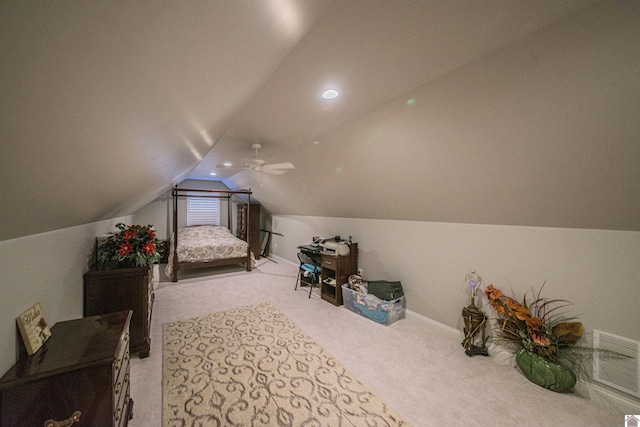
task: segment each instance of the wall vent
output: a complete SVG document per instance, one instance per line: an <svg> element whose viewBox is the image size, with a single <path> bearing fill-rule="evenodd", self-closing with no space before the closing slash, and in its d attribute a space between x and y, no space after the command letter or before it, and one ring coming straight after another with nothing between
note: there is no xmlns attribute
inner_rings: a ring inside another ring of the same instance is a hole
<svg viewBox="0 0 640 427"><path fill-rule="evenodd" d="M604 354L595 353L593 367L593 379L599 382L632 395L640 398L640 361L639 357L640 347L640 342L594 329L593 334L593 339L594 347L615 352L623 355L627 357L608 356Z"/></svg>

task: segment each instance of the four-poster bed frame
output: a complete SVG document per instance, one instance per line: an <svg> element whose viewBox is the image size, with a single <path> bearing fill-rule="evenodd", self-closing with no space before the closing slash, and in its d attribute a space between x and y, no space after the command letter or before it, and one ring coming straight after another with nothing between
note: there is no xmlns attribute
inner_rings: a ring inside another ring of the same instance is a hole
<svg viewBox="0 0 640 427"><path fill-rule="evenodd" d="M174 240L173 251L170 255L170 262L172 262L172 281L177 282L178 271L182 270L211 267L246 263L246 271L251 271L251 263L252 259L250 245L250 233L246 232L247 251L247 255L242 257L232 258L217 259L209 261L193 262L178 262L178 198L199 197L223 199L227 199L228 217L228 227L231 232L231 197L234 195L247 195L247 204L250 205L252 190L193 189L179 188L177 186L172 189L173 203L173 228L172 235ZM249 224L249 208L246 211L246 223Z"/></svg>

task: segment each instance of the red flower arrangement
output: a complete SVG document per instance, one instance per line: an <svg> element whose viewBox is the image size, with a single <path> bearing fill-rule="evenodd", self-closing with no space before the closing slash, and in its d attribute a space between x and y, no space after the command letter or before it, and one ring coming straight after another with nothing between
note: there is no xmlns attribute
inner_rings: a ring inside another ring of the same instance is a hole
<svg viewBox="0 0 640 427"><path fill-rule="evenodd" d="M119 231L115 232L99 245L97 252L98 260L104 264L110 261L117 261L128 266L147 266L156 262L161 258L160 249L161 244L156 235L152 225L143 226L137 225L133 225L127 226L123 223L119 223L115 225Z"/></svg>

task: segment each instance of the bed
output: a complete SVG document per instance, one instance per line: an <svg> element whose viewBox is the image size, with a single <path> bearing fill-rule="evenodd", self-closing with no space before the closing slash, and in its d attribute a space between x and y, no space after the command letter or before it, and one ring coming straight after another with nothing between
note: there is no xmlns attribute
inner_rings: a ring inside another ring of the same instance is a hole
<svg viewBox="0 0 640 427"><path fill-rule="evenodd" d="M173 232L171 233L169 259L165 272L174 282L178 282L178 272L182 270L239 264L244 264L249 272L256 261L250 249L250 242L239 239L232 234L229 227L217 225L202 225L178 228L178 197L212 197L229 199L234 195L245 195L249 204L250 201L251 190L242 190L236 191L224 190L182 189L175 187L172 192L173 200ZM227 203L229 211L227 218L231 219L231 203ZM250 233L246 233L249 241Z"/></svg>

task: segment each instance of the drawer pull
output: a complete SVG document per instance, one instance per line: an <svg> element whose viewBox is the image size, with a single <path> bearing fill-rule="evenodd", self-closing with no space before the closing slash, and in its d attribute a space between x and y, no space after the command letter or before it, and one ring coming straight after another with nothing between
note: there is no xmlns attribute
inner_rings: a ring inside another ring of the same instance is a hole
<svg viewBox="0 0 640 427"><path fill-rule="evenodd" d="M52 419L46 420L44 423L44 427L67 427L72 425L76 422L80 421L81 411L75 411L68 419L60 421L55 421Z"/></svg>
<svg viewBox="0 0 640 427"><path fill-rule="evenodd" d="M115 387L114 390L114 394L117 395L122 391L123 386L123 382L118 382ZM124 378L124 384L128 383L130 378L129 377L130 373L129 375L128 371Z"/></svg>
<svg viewBox="0 0 640 427"><path fill-rule="evenodd" d="M117 359L114 363L114 371L119 371L122 365L122 359Z"/></svg>

